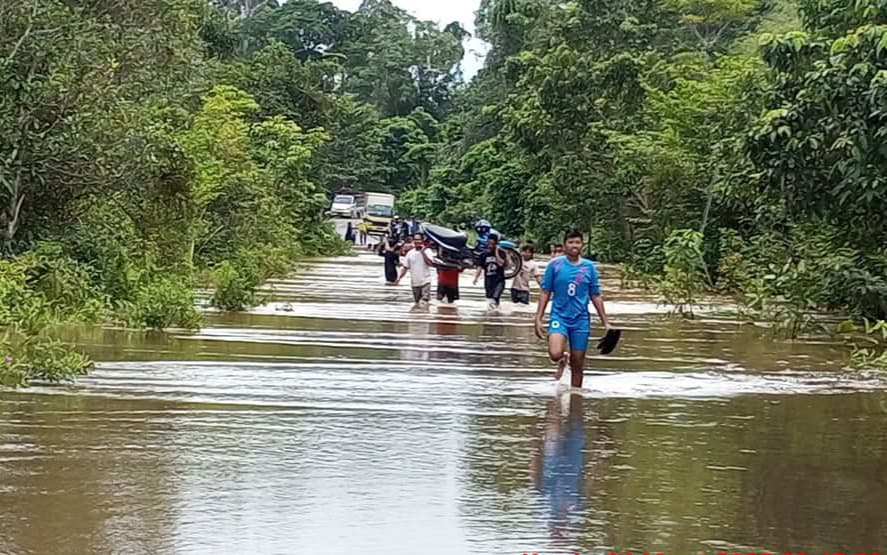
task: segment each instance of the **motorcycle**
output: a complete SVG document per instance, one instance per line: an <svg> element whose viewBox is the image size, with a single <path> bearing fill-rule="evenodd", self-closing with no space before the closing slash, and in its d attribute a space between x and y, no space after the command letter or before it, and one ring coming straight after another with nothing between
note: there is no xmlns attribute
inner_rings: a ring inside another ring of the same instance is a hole
<svg viewBox="0 0 887 555"><path fill-rule="evenodd" d="M421 227L421 232L432 244L431 248L435 251L437 260L440 265L457 268L461 270L477 268L477 259L484 249L476 245L471 247L467 245L467 234L444 227L431 224L423 223ZM521 271L523 260L514 243L500 239L499 246L503 252L506 260L505 275L506 279L511 279Z"/></svg>

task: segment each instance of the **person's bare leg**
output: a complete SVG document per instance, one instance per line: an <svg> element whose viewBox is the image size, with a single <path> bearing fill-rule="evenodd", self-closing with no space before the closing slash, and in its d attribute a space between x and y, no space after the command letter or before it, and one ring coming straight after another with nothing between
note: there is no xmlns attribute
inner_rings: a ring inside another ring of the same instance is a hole
<svg viewBox="0 0 887 555"><path fill-rule="evenodd" d="M584 371L584 367L586 355L586 351L571 350L570 355L571 379L571 386L577 388L581 388L583 383Z"/></svg>
<svg viewBox="0 0 887 555"><path fill-rule="evenodd" d="M566 350L567 340L566 336L558 333L549 334L548 338L549 356L551 361L557 363L557 368L555 372L555 379L559 380L562 376L568 361Z"/></svg>

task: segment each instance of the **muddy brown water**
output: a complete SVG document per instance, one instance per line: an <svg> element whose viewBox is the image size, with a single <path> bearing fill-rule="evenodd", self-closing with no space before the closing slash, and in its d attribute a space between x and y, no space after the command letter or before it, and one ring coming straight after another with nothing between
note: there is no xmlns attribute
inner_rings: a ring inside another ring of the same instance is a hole
<svg viewBox="0 0 887 555"><path fill-rule="evenodd" d="M410 289L383 286L381 258L366 254L319 261L302 268L292 279L270 283L268 303L247 314L210 314L200 333L145 334L98 327L72 331L70 336L101 362L93 374L74 385L0 393L0 554L186 554L250 553L477 554L653 552L684 555L724 552L872 552L887 549L887 379L877 373L845 372L845 351L830 339L775 343L760 328L705 314L695 321L667 320L649 295L619 289L616 270L604 267L605 291L613 321L626 330L620 348L610 357L592 357L583 394L565 392L552 381L542 345L533 337L531 308L513 308L506 300L502 314L487 315L480 288L463 275L463 298L455 307L433 306L426 312L409 312Z"/></svg>

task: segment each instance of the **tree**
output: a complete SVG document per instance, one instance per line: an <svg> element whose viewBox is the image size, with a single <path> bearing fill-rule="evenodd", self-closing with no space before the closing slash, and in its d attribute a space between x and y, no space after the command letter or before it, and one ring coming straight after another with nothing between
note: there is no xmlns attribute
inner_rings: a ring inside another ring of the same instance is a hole
<svg viewBox="0 0 887 555"><path fill-rule="evenodd" d="M773 198L783 199L791 215L814 214L843 224L844 236L853 243L878 248L887 232L887 220L883 208L887 195L887 152L883 147L885 135L883 107L887 101L887 60L883 46L887 41L887 26L867 25L852 30L836 39L794 36L771 39L765 47L764 56L774 72L774 85L771 90L770 109L760 121L748 143L749 156L763 175L762 190ZM831 17L822 23L832 29Z"/></svg>
<svg viewBox="0 0 887 555"><path fill-rule="evenodd" d="M429 137L417 121L425 122L424 113L420 113L416 118L414 113L408 117L393 117L384 119L381 123L381 131L382 159L386 169L386 189L393 192L401 191L424 182L427 177L434 158L434 148Z"/></svg>
<svg viewBox="0 0 887 555"><path fill-rule="evenodd" d="M365 0L349 21L349 41L337 51L345 55L343 82L345 90L372 104L385 116L406 116L419 106L437 117L441 117L445 111L451 89L458 83L457 67L464 53L461 41L464 35L451 25L443 32L434 23L418 21L403 10L392 5L389 0Z"/></svg>
<svg viewBox="0 0 887 555"><path fill-rule="evenodd" d="M330 128L332 139L321 150L321 178L329 189L347 187L361 191L372 191L387 188L388 168L383 155L383 130L379 113L370 105L360 102L346 95L337 101L335 118Z"/></svg>
<svg viewBox="0 0 887 555"><path fill-rule="evenodd" d="M328 53L337 51L349 37L349 13L337 8L330 2L320 3L314 0L290 0L277 7L267 6L255 12L254 16L247 19L244 24L244 32L249 36L254 48L260 48L273 41L279 41L285 44L298 59L303 60L322 58Z"/></svg>
<svg viewBox="0 0 887 555"><path fill-rule="evenodd" d="M692 41L707 54L712 55L723 51L742 30L744 26L749 26L753 23L751 17L756 10L761 9L761 0L666 0L664 4L666 8L676 13L688 31Z"/></svg>
<svg viewBox="0 0 887 555"><path fill-rule="evenodd" d="M189 59L199 57L196 20L188 15L198 11L193 2L180 1L176 10L163 9L167 2L157 0L135 3L123 0L107 2L83 2L76 7L60 1L13 3L0 8L0 164L0 224L7 249L24 234L32 239L62 221L69 204L80 197L162 186L155 178L164 176L166 188L181 180L164 173L156 174L161 158L176 154L163 137L164 120L171 114L163 108L168 98L188 94L186 77L192 70Z"/></svg>
<svg viewBox="0 0 887 555"><path fill-rule="evenodd" d="M275 40L254 54L251 60L243 69L242 76L233 81L255 96L260 106L261 115L267 117L278 114L310 128L329 127L333 121L335 109L335 76L340 67L335 60L301 61L282 43Z"/></svg>

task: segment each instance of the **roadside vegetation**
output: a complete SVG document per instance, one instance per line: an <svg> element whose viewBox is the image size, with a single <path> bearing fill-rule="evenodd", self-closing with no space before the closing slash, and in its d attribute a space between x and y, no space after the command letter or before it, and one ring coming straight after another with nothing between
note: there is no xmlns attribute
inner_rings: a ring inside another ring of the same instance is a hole
<svg viewBox="0 0 887 555"><path fill-rule="evenodd" d="M774 332L785 339L822 331L822 312L850 318L858 335L865 335L865 323L887 320L887 120L887 9L880 1L786 0L579 0L568 2L533 0L482 0L477 20L479 33L493 46L482 73L460 92L445 126L444 142L425 182L405 193L410 211L456 223L484 214L509 235L555 243L566 222L587 230L591 251L599 260L624 264L627 280L646 284L683 315L691 318L701 297L715 294L735 298L744 317L771 322ZM884 365L881 357L856 355L854 366Z"/></svg>

